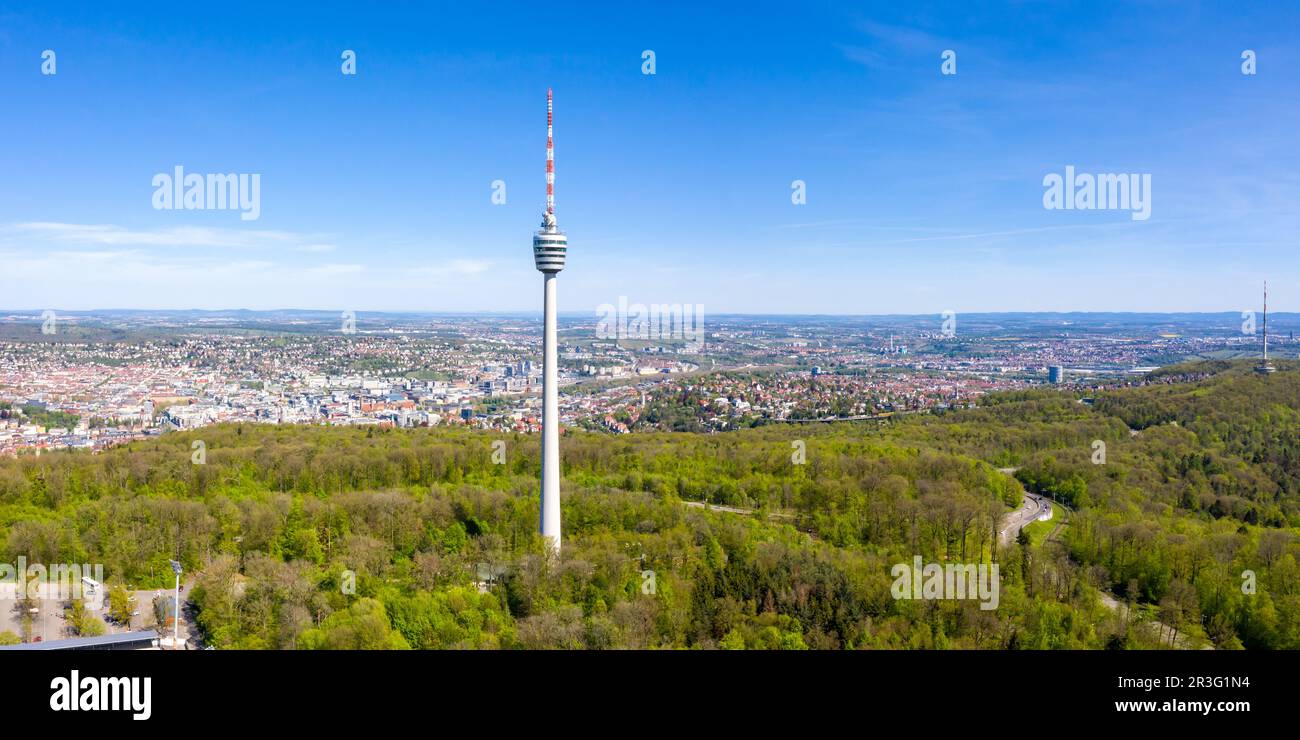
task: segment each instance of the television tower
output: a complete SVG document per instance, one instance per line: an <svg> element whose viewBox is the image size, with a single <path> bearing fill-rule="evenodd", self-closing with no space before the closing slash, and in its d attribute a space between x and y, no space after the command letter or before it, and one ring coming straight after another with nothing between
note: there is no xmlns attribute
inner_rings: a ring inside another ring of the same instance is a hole
<svg viewBox="0 0 1300 740"><path fill-rule="evenodd" d="M554 553L558 555L561 545L559 426L557 384L556 275L564 268L568 238L558 229L554 212L554 175L552 91L548 88L547 97L546 194L546 207L540 228L533 236L533 249L536 267L544 276L544 325L541 494L540 507L540 531Z"/></svg>
<svg viewBox="0 0 1300 740"><path fill-rule="evenodd" d="M1256 373L1265 374L1273 373L1276 369L1268 362L1268 342L1267 319L1267 280L1264 284L1263 336L1263 355L1261 363L1255 367Z"/></svg>

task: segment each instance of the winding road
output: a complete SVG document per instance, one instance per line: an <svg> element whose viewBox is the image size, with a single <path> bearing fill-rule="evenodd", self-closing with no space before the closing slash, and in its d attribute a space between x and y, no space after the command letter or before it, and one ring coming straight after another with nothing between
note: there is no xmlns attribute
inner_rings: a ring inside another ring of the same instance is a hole
<svg viewBox="0 0 1300 740"><path fill-rule="evenodd" d="M999 524L999 543L1004 546L1014 541L1023 527L1042 518L1050 518L1052 503L1044 497L1035 494L1025 493L1023 498L1021 507L1003 516Z"/></svg>

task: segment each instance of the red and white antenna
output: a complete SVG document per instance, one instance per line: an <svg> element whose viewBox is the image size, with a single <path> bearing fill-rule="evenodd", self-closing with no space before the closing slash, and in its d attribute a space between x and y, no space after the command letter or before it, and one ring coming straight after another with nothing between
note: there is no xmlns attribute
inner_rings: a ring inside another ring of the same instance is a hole
<svg viewBox="0 0 1300 740"><path fill-rule="evenodd" d="M554 158L552 132L553 119L552 96L552 90L548 87L547 98L547 134L546 157L546 212L554 223Z"/></svg>
<svg viewBox="0 0 1300 740"><path fill-rule="evenodd" d="M1265 374L1274 373L1276 369L1269 363L1268 356L1267 304L1267 281L1264 281L1264 289L1263 354L1260 364L1255 367L1256 373Z"/></svg>

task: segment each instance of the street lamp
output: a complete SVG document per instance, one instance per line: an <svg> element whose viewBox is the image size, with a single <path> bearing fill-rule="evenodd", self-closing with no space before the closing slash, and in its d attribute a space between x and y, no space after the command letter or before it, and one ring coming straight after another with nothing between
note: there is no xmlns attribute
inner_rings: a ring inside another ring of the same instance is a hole
<svg viewBox="0 0 1300 740"><path fill-rule="evenodd" d="M179 561L171 560L169 562L176 576L175 595L174 622L174 626L173 649L179 649L179 641L178 637L180 612L179 607L179 583L182 572L182 567Z"/></svg>

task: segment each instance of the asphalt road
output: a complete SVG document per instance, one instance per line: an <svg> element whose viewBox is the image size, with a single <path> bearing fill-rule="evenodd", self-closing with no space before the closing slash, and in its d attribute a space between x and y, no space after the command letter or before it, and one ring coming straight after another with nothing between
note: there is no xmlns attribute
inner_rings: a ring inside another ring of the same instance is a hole
<svg viewBox="0 0 1300 740"><path fill-rule="evenodd" d="M1021 508L1007 514L1002 519L999 525L999 543L1004 546L1014 541L1023 527L1037 520L1049 511L1050 502L1043 497L1033 494L1026 493L1023 498Z"/></svg>

